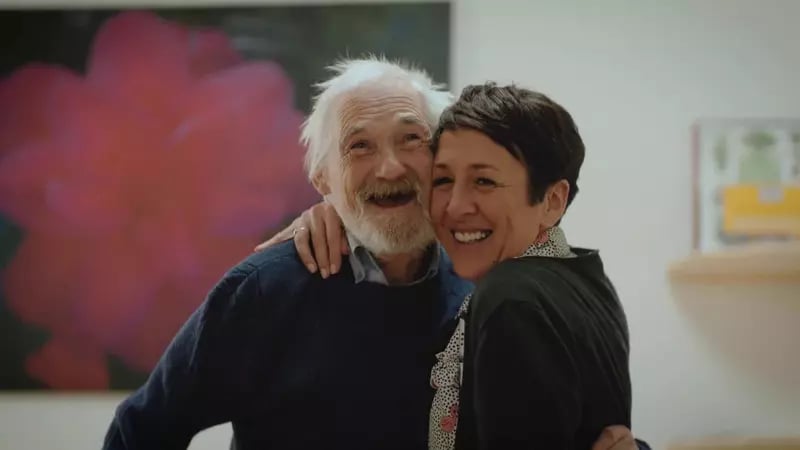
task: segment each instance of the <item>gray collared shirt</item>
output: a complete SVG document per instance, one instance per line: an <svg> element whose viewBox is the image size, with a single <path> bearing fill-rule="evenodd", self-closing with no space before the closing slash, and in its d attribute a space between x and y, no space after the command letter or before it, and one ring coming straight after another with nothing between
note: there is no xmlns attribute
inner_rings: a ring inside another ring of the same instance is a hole
<svg viewBox="0 0 800 450"><path fill-rule="evenodd" d="M373 255L349 232L346 233L350 249L349 260L353 272L355 284L365 281L385 285L389 285L385 275ZM408 286L423 282L437 275L440 261L440 246L437 242L432 249L428 250L434 252L429 259L429 264L425 274L413 282L401 285Z"/></svg>

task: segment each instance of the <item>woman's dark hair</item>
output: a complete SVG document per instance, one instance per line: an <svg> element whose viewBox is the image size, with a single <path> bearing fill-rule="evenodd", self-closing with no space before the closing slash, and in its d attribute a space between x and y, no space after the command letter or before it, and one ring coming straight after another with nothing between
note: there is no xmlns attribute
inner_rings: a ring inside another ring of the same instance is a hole
<svg viewBox="0 0 800 450"><path fill-rule="evenodd" d="M471 85L464 88L459 98L441 114L438 128L432 137L431 148L436 153L442 133L459 129L470 129L482 133L504 148L525 166L528 176L530 204L541 202L548 187L563 178L569 183L567 206L571 203L578 191L577 181L584 158L585 148L576 126L570 114L560 105L543 94L511 85L499 86L492 82L481 85Z"/></svg>

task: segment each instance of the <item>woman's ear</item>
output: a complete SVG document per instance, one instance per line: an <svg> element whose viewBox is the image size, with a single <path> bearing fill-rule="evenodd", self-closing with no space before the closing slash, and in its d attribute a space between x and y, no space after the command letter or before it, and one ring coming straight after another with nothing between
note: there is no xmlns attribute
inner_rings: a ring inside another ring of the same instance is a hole
<svg viewBox="0 0 800 450"><path fill-rule="evenodd" d="M543 222L548 228L556 225L561 219L566 209L570 187L568 182L563 178L549 186L545 194L544 199L545 213Z"/></svg>

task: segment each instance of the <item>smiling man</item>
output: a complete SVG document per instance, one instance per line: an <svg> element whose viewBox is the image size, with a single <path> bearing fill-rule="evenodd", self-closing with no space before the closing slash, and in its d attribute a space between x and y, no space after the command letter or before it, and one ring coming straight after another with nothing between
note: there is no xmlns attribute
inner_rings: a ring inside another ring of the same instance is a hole
<svg viewBox="0 0 800 450"><path fill-rule="evenodd" d="M425 259L423 254L435 240L432 226L427 217L427 196L422 194L430 192L431 157L427 148L432 122L449 99L443 92L427 91L427 102L412 82L399 75L389 72L373 80L366 80L346 92L337 92L335 83L319 97L318 109L334 109L340 130L324 130L324 124L317 124L318 117L312 115L303 134L309 149L307 164L312 183L340 215L353 248L363 248L375 257L389 283L407 283L414 280ZM328 154L329 146L318 145L335 136L338 154ZM359 75L359 66L353 66L356 75L366 77L379 67L362 67Z"/></svg>
<svg viewBox="0 0 800 450"><path fill-rule="evenodd" d="M380 60L351 60L333 67L336 76L320 85L321 92L303 129L308 178L342 218L352 250L341 266L310 274L290 241L254 254L227 273L176 336L146 384L120 405L106 437L105 449L185 449L196 432L218 424L231 421L238 449L385 449L426 450L429 412L434 392L429 383L431 367L455 327L457 309L472 286L454 275L450 262L436 242L427 214L433 156L426 144L440 114L452 99L449 93L439 90L426 74ZM610 432L601 437L598 448L620 450L634 447L620 446L619 434Z"/></svg>

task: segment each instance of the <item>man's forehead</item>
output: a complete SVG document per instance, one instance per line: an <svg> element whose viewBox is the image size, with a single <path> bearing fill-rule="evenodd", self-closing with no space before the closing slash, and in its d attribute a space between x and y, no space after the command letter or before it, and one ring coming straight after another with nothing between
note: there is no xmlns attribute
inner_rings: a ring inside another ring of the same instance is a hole
<svg viewBox="0 0 800 450"><path fill-rule="evenodd" d="M341 124L342 136L344 138L369 130L370 126L388 118L390 124L394 126L401 126L406 125L424 127L427 131L429 128L428 124L417 114L401 112L384 115L380 117L367 117L360 120L353 118L356 120L343 120Z"/></svg>
<svg viewBox="0 0 800 450"><path fill-rule="evenodd" d="M396 125L416 125L429 127L424 117L421 105L416 104L413 98L398 96L386 96L379 100L355 98L341 106L338 117L342 131L346 134L362 131L371 125L380 122Z"/></svg>
<svg viewBox="0 0 800 450"><path fill-rule="evenodd" d="M359 115L352 115L349 120L343 121L343 125L349 128L365 128L372 123L379 121L385 121L394 125L421 125L427 127L427 123L418 113L401 110L387 110L386 113L374 115L366 113Z"/></svg>
<svg viewBox="0 0 800 450"><path fill-rule="evenodd" d="M424 108L421 95L412 88L405 86L384 86L380 87L364 86L353 90L342 95L337 110L339 117L345 119L351 116L367 116L394 115L404 113L409 116L419 116Z"/></svg>

